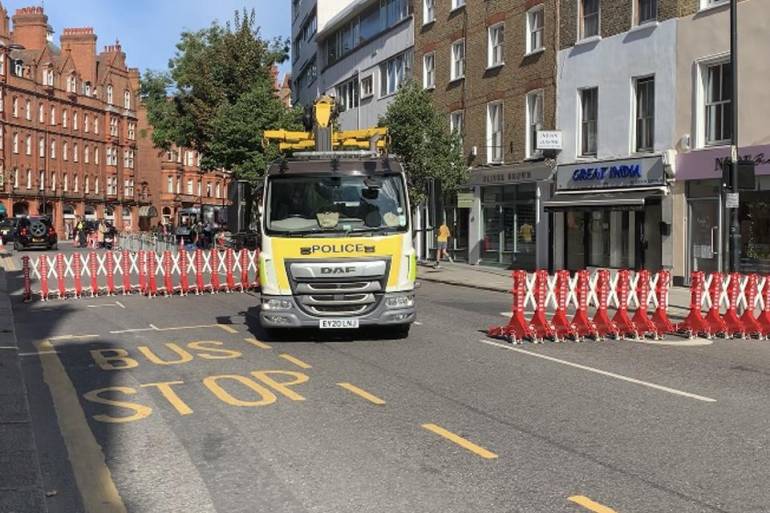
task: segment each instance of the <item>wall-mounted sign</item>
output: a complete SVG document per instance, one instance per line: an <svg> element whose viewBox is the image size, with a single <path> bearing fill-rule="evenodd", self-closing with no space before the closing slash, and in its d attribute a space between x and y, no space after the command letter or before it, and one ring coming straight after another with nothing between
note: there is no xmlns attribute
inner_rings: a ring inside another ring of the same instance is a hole
<svg viewBox="0 0 770 513"><path fill-rule="evenodd" d="M564 190L605 189L656 186L666 185L664 166L661 157L650 157L648 158L594 162L559 166L557 172L556 187L557 191Z"/></svg>
<svg viewBox="0 0 770 513"><path fill-rule="evenodd" d="M536 149L541 150L562 150L562 132L555 130L539 130L537 133Z"/></svg>
<svg viewBox="0 0 770 513"><path fill-rule="evenodd" d="M457 208L472 208L474 201L474 194L471 192L458 192L456 196L457 196Z"/></svg>
<svg viewBox="0 0 770 513"><path fill-rule="evenodd" d="M469 184L482 186L489 185L498 185L542 181L549 179L553 171L549 164L542 162L522 165L500 167L478 168L472 170L470 177Z"/></svg>

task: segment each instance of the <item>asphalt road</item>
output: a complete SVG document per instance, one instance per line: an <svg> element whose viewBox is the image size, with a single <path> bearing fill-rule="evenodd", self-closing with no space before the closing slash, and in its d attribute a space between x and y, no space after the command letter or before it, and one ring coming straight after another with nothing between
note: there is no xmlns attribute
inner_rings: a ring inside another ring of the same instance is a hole
<svg viewBox="0 0 770 513"><path fill-rule="evenodd" d="M406 340L387 339L374 332L340 334L302 333L290 340L268 340L254 319L257 296L246 293L150 299L136 296L25 303L14 297L15 322L34 425L50 513L175 512L478 512L756 513L770 511L769 430L770 342L718 340L711 344L616 342L593 342L513 346L487 339L482 331L492 324L504 323L511 299L504 294L426 283L419 290L419 322Z"/></svg>

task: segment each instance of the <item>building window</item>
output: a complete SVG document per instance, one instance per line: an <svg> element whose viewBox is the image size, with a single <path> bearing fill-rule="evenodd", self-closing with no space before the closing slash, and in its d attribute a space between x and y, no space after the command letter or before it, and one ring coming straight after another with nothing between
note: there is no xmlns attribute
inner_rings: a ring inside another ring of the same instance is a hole
<svg viewBox="0 0 770 513"><path fill-rule="evenodd" d="M74 112L73 115L73 130L77 130L76 131L79 129L78 120L78 112Z"/></svg>
<svg viewBox="0 0 770 513"><path fill-rule="evenodd" d="M465 41L463 39L453 43L451 47L451 56L450 79L455 80L463 78L465 70Z"/></svg>
<svg viewBox="0 0 770 513"><path fill-rule="evenodd" d="M68 143L65 141L62 146L62 159L65 161L69 160L68 159Z"/></svg>
<svg viewBox="0 0 770 513"><path fill-rule="evenodd" d="M94 147L94 162L97 166L100 162L100 151L98 147Z"/></svg>
<svg viewBox="0 0 770 513"><path fill-rule="evenodd" d="M596 156L597 152L597 128L598 106L598 88L582 89L580 95L580 152L580 156Z"/></svg>
<svg viewBox="0 0 770 513"><path fill-rule="evenodd" d="M544 123L544 91L536 91L528 94L526 98L526 121L527 125L526 142L526 158L530 158L539 157L541 153L537 148L537 132L543 129Z"/></svg>
<svg viewBox="0 0 770 513"><path fill-rule="evenodd" d="M44 71L43 79L43 83L44 85L52 87L54 84L54 72L52 69L48 69Z"/></svg>
<svg viewBox="0 0 770 513"><path fill-rule="evenodd" d="M635 152L649 152L653 151L654 145L654 122L655 100L655 85L654 76L636 80L635 125Z"/></svg>
<svg viewBox="0 0 770 513"><path fill-rule="evenodd" d="M39 174L39 180L38 187L39 185L39 190L43 190L45 187L45 171L40 171Z"/></svg>
<svg viewBox="0 0 770 513"><path fill-rule="evenodd" d="M128 110L131 109L131 94L129 90L125 90L124 95L124 108Z"/></svg>
<svg viewBox="0 0 770 513"><path fill-rule="evenodd" d="M530 10L527 14L527 29L526 52L531 53L544 49L543 37L544 31L544 7L541 5Z"/></svg>
<svg viewBox="0 0 770 513"><path fill-rule="evenodd" d="M503 52L504 44L504 24L501 23L488 28L488 59L487 66L490 67L500 66L504 64L504 56Z"/></svg>
<svg viewBox="0 0 770 513"><path fill-rule="evenodd" d="M99 178L97 175L94 179L94 190L95 194L99 194Z"/></svg>
<svg viewBox="0 0 770 513"><path fill-rule="evenodd" d="M219 183L217 183L216 186L215 190L216 190L215 194L218 199L221 195L221 187Z"/></svg>
<svg viewBox="0 0 770 513"><path fill-rule="evenodd" d="M84 179L84 192L87 194L91 193L90 192L90 178L87 174Z"/></svg>
<svg viewBox="0 0 770 513"><path fill-rule="evenodd" d="M193 195L194 193L194 184L192 179L188 179L187 182L186 191L188 195Z"/></svg>
<svg viewBox="0 0 770 513"><path fill-rule="evenodd" d="M705 139L706 145L718 145L728 143L732 137L732 83L731 66L730 62L726 62L707 66L705 72Z"/></svg>
<svg viewBox="0 0 770 513"><path fill-rule="evenodd" d="M90 129L89 115L85 113L84 118L84 131L85 133L89 133Z"/></svg>
<svg viewBox="0 0 770 513"><path fill-rule="evenodd" d="M39 139L38 152L38 158L45 158L45 141L44 137Z"/></svg>
<svg viewBox="0 0 770 513"><path fill-rule="evenodd" d="M19 186L19 173L18 168L14 168L13 177L13 186L14 188L18 188Z"/></svg>
<svg viewBox="0 0 770 513"><path fill-rule="evenodd" d="M75 75L73 74L72 74L68 76L67 81L67 85L66 85L68 93L72 93L76 92L77 88L77 80Z"/></svg>
<svg viewBox="0 0 770 513"><path fill-rule="evenodd" d="M453 134L457 136L461 148L463 144L464 128L464 111L455 111L450 114L450 129Z"/></svg>
<svg viewBox="0 0 770 513"><path fill-rule="evenodd" d="M14 133L13 136L12 141L13 153L18 155L19 151L19 138L18 134Z"/></svg>
<svg viewBox="0 0 770 513"><path fill-rule="evenodd" d="M27 169L26 176L26 189L32 189L32 173L30 169Z"/></svg>
<svg viewBox="0 0 770 513"><path fill-rule="evenodd" d="M18 98L14 97L12 101L12 113L14 118L18 118L19 115L18 110Z"/></svg>
<svg viewBox="0 0 770 513"><path fill-rule="evenodd" d="M62 115L62 126L63 128L67 128L68 126L68 112L67 110L63 110Z"/></svg>
<svg viewBox="0 0 770 513"><path fill-rule="evenodd" d="M99 125L99 120L98 116L94 116L93 128L94 134L99 134L100 130Z"/></svg>
<svg viewBox="0 0 770 513"><path fill-rule="evenodd" d="M167 192L169 193L173 193L174 191L174 181L172 176L168 176L167 179Z"/></svg>
<svg viewBox="0 0 770 513"><path fill-rule="evenodd" d="M465 0L451 0L451 5L452 10L459 8L465 5Z"/></svg>
<svg viewBox="0 0 770 513"><path fill-rule="evenodd" d="M50 155L49 155L51 159L56 159L56 141L54 140L52 140L50 144Z"/></svg>
<svg viewBox="0 0 770 513"><path fill-rule="evenodd" d="M595 36L599 36L600 30L600 15L599 0L580 0L579 8L580 7L579 17L580 39L583 39Z"/></svg>
<svg viewBox="0 0 770 513"><path fill-rule="evenodd" d="M433 22L435 19L435 0L423 0L423 24L427 24Z"/></svg>
<svg viewBox="0 0 770 513"><path fill-rule="evenodd" d="M75 174L73 178L73 190L74 192L78 192L79 188L79 175Z"/></svg>
<svg viewBox="0 0 770 513"><path fill-rule="evenodd" d="M32 138L31 136L27 136L25 142L25 151L26 155L32 155Z"/></svg>
<svg viewBox="0 0 770 513"><path fill-rule="evenodd" d="M353 109L359 107L359 89L358 78L356 77L341 84L336 87L337 104L338 104L342 111Z"/></svg>
<svg viewBox="0 0 770 513"><path fill-rule="evenodd" d="M63 175L63 181L62 179L63 190L64 192L68 192L68 174L66 173L64 174Z"/></svg>
<svg viewBox="0 0 770 513"><path fill-rule="evenodd" d="M211 182L207 182L206 185L206 196L211 199L213 190L212 191L212 186Z"/></svg>
<svg viewBox="0 0 770 513"><path fill-rule="evenodd" d="M373 75L368 75L361 80L361 98L365 98L373 96Z"/></svg>
<svg viewBox="0 0 770 513"><path fill-rule="evenodd" d="M44 113L45 115L44 109L44 105L41 103L39 106L38 113L39 123L44 123Z"/></svg>
<svg viewBox="0 0 770 513"><path fill-rule="evenodd" d="M29 121L33 120L32 119L32 108L31 101L26 99L25 104L25 119Z"/></svg>
<svg viewBox="0 0 770 513"><path fill-rule="evenodd" d="M398 89L411 75L411 60L412 56L411 51L407 51L392 58L380 65L381 81L381 96L394 94Z"/></svg>
<svg viewBox="0 0 770 513"><path fill-rule="evenodd" d="M84 82L83 87L83 91L85 96L91 96L91 83L87 81L88 82Z"/></svg>
<svg viewBox="0 0 770 513"><path fill-rule="evenodd" d="M76 142L73 146L73 162L76 162L76 164L79 160L79 148L77 143Z"/></svg>
<svg viewBox="0 0 770 513"><path fill-rule="evenodd" d="M90 162L90 147L87 145L85 145L83 155L84 153L84 163L89 164Z"/></svg>
<svg viewBox="0 0 770 513"><path fill-rule="evenodd" d="M657 0L636 0L635 4L636 10L636 24L639 25L649 22L655 21L657 18Z"/></svg>
<svg viewBox="0 0 770 513"><path fill-rule="evenodd" d="M56 126L56 112L55 107L52 106L50 110L50 125L54 126L55 124Z"/></svg>
<svg viewBox="0 0 770 513"><path fill-rule="evenodd" d="M502 163L503 159L503 102L495 102L487 105L486 133L487 159L487 163Z"/></svg>
<svg viewBox="0 0 770 513"><path fill-rule="evenodd" d="M113 105L113 87L112 85L108 85L106 89L106 100L108 105Z"/></svg>
<svg viewBox="0 0 770 513"><path fill-rule="evenodd" d="M114 137L118 137L118 119L115 117L110 117L110 135Z"/></svg>
<svg viewBox="0 0 770 513"><path fill-rule="evenodd" d="M127 136L129 140L135 140L136 138L136 124L132 122L128 124Z"/></svg>
<svg viewBox="0 0 770 513"><path fill-rule="evenodd" d="M434 65L435 54L433 52L423 55L423 87L427 89L431 89L435 87L435 63Z"/></svg>

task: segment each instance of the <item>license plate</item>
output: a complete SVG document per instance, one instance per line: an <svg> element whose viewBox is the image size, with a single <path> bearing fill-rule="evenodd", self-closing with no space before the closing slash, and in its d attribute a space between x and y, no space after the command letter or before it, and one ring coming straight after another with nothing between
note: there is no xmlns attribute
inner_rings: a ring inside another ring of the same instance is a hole
<svg viewBox="0 0 770 513"><path fill-rule="evenodd" d="M319 321L319 327L322 329L354 329L359 327L359 319L323 319Z"/></svg>

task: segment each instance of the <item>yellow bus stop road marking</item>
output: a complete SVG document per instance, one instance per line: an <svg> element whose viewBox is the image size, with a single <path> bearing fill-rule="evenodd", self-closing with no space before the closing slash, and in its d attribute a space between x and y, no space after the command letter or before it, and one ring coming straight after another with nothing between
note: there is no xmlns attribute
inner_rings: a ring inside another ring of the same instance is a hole
<svg viewBox="0 0 770 513"><path fill-rule="evenodd" d="M269 349L273 348L271 346L252 337L248 337L250 338L244 338L245 342L246 342L258 348L263 349Z"/></svg>
<svg viewBox="0 0 770 513"><path fill-rule="evenodd" d="M312 368L312 366L297 358L285 353L283 353L278 356L294 364L303 369L308 369Z"/></svg>
<svg viewBox="0 0 770 513"><path fill-rule="evenodd" d="M494 459L498 457L497 454L475 444L466 439L439 426L430 423L421 425L423 428L451 441L471 452L485 459Z"/></svg>
<svg viewBox="0 0 770 513"><path fill-rule="evenodd" d="M223 330L229 333L233 334L237 334L238 332L237 330L230 326L225 324L220 324L216 325L219 327Z"/></svg>
<svg viewBox="0 0 770 513"><path fill-rule="evenodd" d="M584 496L572 496L567 499L587 509L596 513L617 513L616 511L610 508L600 504Z"/></svg>
<svg viewBox="0 0 770 513"><path fill-rule="evenodd" d="M364 390L349 383L337 383L337 385L359 396L376 405L386 405L385 401L374 395Z"/></svg>
<svg viewBox="0 0 770 513"><path fill-rule="evenodd" d="M126 513L127 510L112 479L111 473L105 461L104 453L92 433L80 404L76 390L59 358L53 350L53 344L47 340L37 344L43 373L43 377L49 388L58 419L59 427L65 443L85 509L89 513Z"/></svg>

